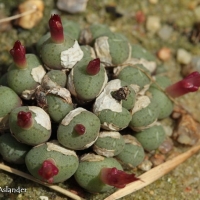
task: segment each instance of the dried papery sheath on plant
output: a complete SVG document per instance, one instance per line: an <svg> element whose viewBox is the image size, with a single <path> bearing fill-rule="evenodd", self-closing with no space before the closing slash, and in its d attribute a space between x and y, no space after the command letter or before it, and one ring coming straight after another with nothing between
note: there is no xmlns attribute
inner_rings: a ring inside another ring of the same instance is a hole
<svg viewBox="0 0 200 200"><path fill-rule="evenodd" d="M12 134L18 141L29 145L34 146L42 143L47 141L50 137L51 133L51 123L49 115L41 108L36 106L22 106L12 110L9 116L9 127Z"/></svg>
<svg viewBox="0 0 200 200"><path fill-rule="evenodd" d="M28 170L33 176L39 179L49 183L55 183L62 182L70 178L75 172L78 167L79 161L78 163L78 158L75 152L76 151L69 150L60 146L56 140L53 140L34 147L28 152L25 158L25 162Z"/></svg>
<svg viewBox="0 0 200 200"><path fill-rule="evenodd" d="M59 87L58 86L65 88L67 83L67 76L65 71L59 70L51 70L47 72L43 78L41 82L42 87L46 90L51 89L55 87Z"/></svg>
<svg viewBox="0 0 200 200"><path fill-rule="evenodd" d="M69 112L61 122L59 125L57 132L57 138L58 140L64 147L75 150L79 150L89 148L95 142L98 137L100 129L100 121L96 115L89 111L80 107Z"/></svg>
<svg viewBox="0 0 200 200"><path fill-rule="evenodd" d="M59 15L54 14L50 19L49 21L50 33L50 37L41 44L40 43L41 48L40 53L41 58L44 64L47 69L71 69L76 63L82 59L83 55L83 53L77 41L72 39L67 35L64 34L62 23Z"/></svg>
<svg viewBox="0 0 200 200"><path fill-rule="evenodd" d="M150 72L141 64L138 64L134 65L128 65L120 66L114 69L115 76L119 79L126 82L134 89L137 94L144 94L146 90L150 87L151 83L151 81L149 77L150 76Z"/></svg>
<svg viewBox="0 0 200 200"><path fill-rule="evenodd" d="M80 102L85 103L83 102L88 102L93 100L100 94L108 80L107 74L105 69L101 64L99 58L96 58L92 60L86 59L82 60L74 66L70 73L68 77L68 82L67 87L73 96L75 96L78 100Z"/></svg>
<svg viewBox="0 0 200 200"><path fill-rule="evenodd" d="M8 86L24 99L30 99L32 98L36 88L40 84L43 77L46 73L46 72L43 67L42 64L37 56L33 54L26 54L25 46L21 45L20 41L16 41L14 45L13 49L9 50L13 58L14 63L9 67L7 74L7 82Z"/></svg>
<svg viewBox="0 0 200 200"><path fill-rule="evenodd" d="M24 164L25 162L25 158L26 154L31 148L29 145L23 144L19 142L9 133L5 133L0 136L0 153L4 160L11 163L18 164Z"/></svg>
<svg viewBox="0 0 200 200"><path fill-rule="evenodd" d="M124 63L129 59L131 50L129 42L126 37L121 34L117 33L109 33L111 34L107 34L107 36L102 36L96 39L94 45L95 50L97 55L101 60L101 62L105 64L105 66L110 67L115 67Z"/></svg>
<svg viewBox="0 0 200 200"><path fill-rule="evenodd" d="M124 140L122 136L119 132L111 131L101 131L99 134L99 136L95 143L93 145L93 150L99 155L101 155L107 157L113 157L117 155L121 152L122 152L125 144Z"/></svg>
<svg viewBox="0 0 200 200"><path fill-rule="evenodd" d="M124 135L122 136L125 142L125 145L123 149L116 157L119 162L123 165L121 166L129 167L133 168L141 164L145 157L145 154L144 149L138 140L134 137L130 135Z"/></svg>
<svg viewBox="0 0 200 200"><path fill-rule="evenodd" d="M134 174L127 174L123 171L122 167L116 159L112 158L105 158L105 157L93 154L86 154L81 157L79 166L77 170L74 175L75 178L78 184L82 187L88 191L92 193L99 193L108 191L113 188L115 187L120 188L125 187L125 185L136 180L138 180L135 176Z"/></svg>
<svg viewBox="0 0 200 200"><path fill-rule="evenodd" d="M127 127L131 119L131 115L129 111L125 108L122 105L122 100L116 100L116 96L114 99L113 94L113 92L118 91L118 89L122 87L121 85L121 81L119 79L115 79L117 80L110 81L107 83L103 91L96 99L93 106L93 111L99 118L101 122L101 127L106 130L117 131L121 130Z"/></svg>

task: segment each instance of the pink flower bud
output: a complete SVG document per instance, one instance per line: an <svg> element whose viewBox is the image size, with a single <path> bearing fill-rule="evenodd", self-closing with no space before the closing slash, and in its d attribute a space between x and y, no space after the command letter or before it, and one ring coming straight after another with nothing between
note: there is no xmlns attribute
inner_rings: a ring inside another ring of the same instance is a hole
<svg viewBox="0 0 200 200"><path fill-rule="evenodd" d="M62 23L59 15L55 14L52 16L51 17L49 21L49 25L51 36L51 40L52 38L53 42L58 43L63 43L64 39L64 35Z"/></svg>
<svg viewBox="0 0 200 200"><path fill-rule="evenodd" d="M48 159L50 160L45 160L42 165L42 166L38 171L39 175L46 181L49 183L53 183L53 177L58 174L59 171L54 162L52 159Z"/></svg>
<svg viewBox="0 0 200 200"><path fill-rule="evenodd" d="M20 111L17 116L17 122L18 126L24 129L28 129L32 127L33 123L32 114L33 113L29 112Z"/></svg>
<svg viewBox="0 0 200 200"><path fill-rule="evenodd" d="M126 186L126 184L139 180L140 179L136 178L134 174L129 174L121 170L119 170L115 168L104 168L101 170L100 177L102 182L109 185L113 186L117 188L122 188Z"/></svg>
<svg viewBox="0 0 200 200"><path fill-rule="evenodd" d="M173 98L175 98L186 94L190 92L194 92L197 91L200 86L200 76L199 72L195 71L196 72L193 72L187 76L182 80L172 85L167 87L165 92Z"/></svg>
<svg viewBox="0 0 200 200"><path fill-rule="evenodd" d="M86 69L87 74L91 75L95 75L99 73L100 69L100 59L98 58L95 59L90 61Z"/></svg>
<svg viewBox="0 0 200 200"><path fill-rule="evenodd" d="M21 45L20 41L16 41L13 47L10 51L10 53L12 57L14 62L17 66L19 68L26 68L26 50L24 46L22 45Z"/></svg>
<svg viewBox="0 0 200 200"><path fill-rule="evenodd" d="M84 125L80 124L76 124L74 128L74 130L75 130L77 134L82 135L85 133L86 129Z"/></svg>

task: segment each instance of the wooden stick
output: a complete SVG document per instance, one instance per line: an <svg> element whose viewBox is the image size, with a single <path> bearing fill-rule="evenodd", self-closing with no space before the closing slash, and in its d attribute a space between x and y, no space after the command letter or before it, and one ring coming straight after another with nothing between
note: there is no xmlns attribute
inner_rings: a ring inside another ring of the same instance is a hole
<svg viewBox="0 0 200 200"><path fill-rule="evenodd" d="M37 179L30 175L21 171L10 167L6 165L0 163L0 169L2 169L3 170L17 175L30 180L38 183L56 191L75 200L84 200L84 199L73 193L56 185L51 185L42 181L41 181L38 179Z"/></svg>
<svg viewBox="0 0 200 200"><path fill-rule="evenodd" d="M1 19L0 20L0 24L5 22L20 18L21 17L31 14L37 10L37 8L35 7L31 8L33 9L24 12L20 14L17 14L13 16Z"/></svg>
<svg viewBox="0 0 200 200"><path fill-rule="evenodd" d="M163 176L168 173L180 164L182 163L200 150L200 145L198 142L198 145L196 145L189 150L179 155L152 169L138 177L142 180L141 181L139 180L135 182L128 184L125 188L117 190L117 191L106 198L103 200L115 200L125 196L134 192L145 187L146 186L152 183Z"/></svg>

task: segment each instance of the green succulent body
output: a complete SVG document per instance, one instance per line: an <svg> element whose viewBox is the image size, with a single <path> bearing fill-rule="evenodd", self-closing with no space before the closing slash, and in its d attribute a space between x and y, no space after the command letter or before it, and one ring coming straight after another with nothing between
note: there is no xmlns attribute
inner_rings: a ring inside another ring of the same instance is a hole
<svg viewBox="0 0 200 200"><path fill-rule="evenodd" d="M107 75L104 67L102 66L100 66L100 71L95 75L91 75L87 74L86 69L88 64L90 60L87 59L83 61L74 66L69 75L71 77L68 81L68 87L72 94L82 101L90 101L96 98L101 91L102 91L104 86L107 82Z"/></svg>
<svg viewBox="0 0 200 200"><path fill-rule="evenodd" d="M158 110L160 110L159 114L158 119L163 119L167 117L172 113L173 109L173 103L165 93L160 90L153 87L150 87L148 91L152 94L152 101L156 101L158 106Z"/></svg>
<svg viewBox="0 0 200 200"><path fill-rule="evenodd" d="M67 50L73 46L74 44L74 40L69 37L70 36L65 35L65 41L62 43L53 43L51 39L52 38L47 39L41 46L40 55L43 62L46 67L50 69L61 69L65 68L61 65L61 52Z"/></svg>
<svg viewBox="0 0 200 200"><path fill-rule="evenodd" d="M18 107L12 110L9 116L9 124L10 130L12 134L19 142L29 145L34 146L42 143L47 141L50 137L51 133L51 124L50 119L47 113L42 109L38 107L35 108L37 108L36 113L32 111L35 107L36 106L32 106L33 108L26 106L20 106L22 107ZM34 120L33 124L29 129L25 129L21 127L17 124L18 119L17 118L18 114L20 111L29 112L31 112L32 116L33 121ZM37 115L37 112L38 108L43 115ZM48 126L46 128L44 125L44 124Z"/></svg>
<svg viewBox="0 0 200 200"><path fill-rule="evenodd" d="M34 147L28 152L25 158L25 161L28 171L36 178L44 181L42 177L38 174L38 172L42 165L45 160L52 159L54 162L59 171L58 174L53 177L53 183L63 182L64 181L70 178L75 172L78 167L79 164L77 155L73 151L67 150L63 148L62 147L58 149L58 145L55 146L57 147L51 147L51 142L49 142Z"/></svg>
<svg viewBox="0 0 200 200"><path fill-rule="evenodd" d="M96 39L95 44L95 50L97 54L97 58L98 56L102 61L103 62L108 63L105 65L112 66L117 66L124 63L129 57L130 47L128 40L122 35L118 33L111 33L104 36L102 36ZM110 59L108 62L107 58L110 57ZM109 53L109 55L105 55L107 54L108 51ZM105 47L106 45L106 49Z"/></svg>
<svg viewBox="0 0 200 200"><path fill-rule="evenodd" d="M74 109L74 107L73 103L69 103L61 97L58 96L53 94L47 94L46 98L47 102L47 110L46 110L49 115L52 119L53 121L57 122L61 122L61 121L70 111Z"/></svg>
<svg viewBox="0 0 200 200"><path fill-rule="evenodd" d="M129 85L132 84L138 85L140 88L141 89L146 85L150 84L151 82L151 81L145 73L149 74L150 75L148 71L145 69L143 65L139 64L136 65L130 66L128 66L124 67L119 73L117 76L117 78L128 83Z"/></svg>
<svg viewBox="0 0 200 200"><path fill-rule="evenodd" d="M49 70L51 71L47 72L46 77L47 75L50 79L52 81L57 85L61 87L65 87L67 82L67 76L65 72L64 71L56 70Z"/></svg>
<svg viewBox="0 0 200 200"><path fill-rule="evenodd" d="M80 33L81 29L79 24L74 21L68 20L68 19L64 17L62 18L62 22L64 33L64 34L68 35L70 37L75 40L78 40Z"/></svg>
<svg viewBox="0 0 200 200"><path fill-rule="evenodd" d="M131 47L132 51L131 52L131 57L134 58L140 59L142 58L149 61L154 61L156 60L155 56L141 46L137 44L132 44Z"/></svg>
<svg viewBox="0 0 200 200"><path fill-rule="evenodd" d="M26 54L27 66L27 67L23 69L18 69L13 63L10 67L7 74L7 80L8 86L12 89L19 95L23 94L21 93L27 90L35 90L36 88L40 83L35 80L32 74L33 70L38 67L41 66L41 63L37 56L33 54ZM43 67L41 67L42 73L45 74L45 72L43 69ZM39 71L37 72L41 74L41 71Z"/></svg>
<svg viewBox="0 0 200 200"><path fill-rule="evenodd" d="M131 115L129 111L126 109L122 107L122 111L120 112L115 112L109 109L105 109L100 111L97 115L99 118L101 122L101 126L106 130L113 130L118 131L123 129L127 127L131 119Z"/></svg>
<svg viewBox="0 0 200 200"><path fill-rule="evenodd" d="M140 129L140 128L144 127L144 128L149 125L150 125L157 120L158 116L160 112L160 110L158 108L157 102L156 102L151 99L151 100L150 104L146 107L134 113L133 112L132 118L130 122L129 127L130 127L134 130Z"/></svg>
<svg viewBox="0 0 200 200"><path fill-rule="evenodd" d="M120 165L118 161L117 161L113 158L103 158L103 160L95 161L81 161L77 170L74 175L75 178L79 185L88 191L92 193L98 193L105 192L113 188L114 187L103 183L99 177L101 169L104 168L111 168L115 167L119 170L122 170L122 166Z"/></svg>
<svg viewBox="0 0 200 200"><path fill-rule="evenodd" d="M19 97L13 90L6 86L0 86L0 100L1 104L0 109L0 118L2 118L9 114L12 110L13 109L17 107L21 106L21 99Z"/></svg>
<svg viewBox="0 0 200 200"><path fill-rule="evenodd" d="M135 137L134 137L130 135L123 135L123 137L125 141L125 145L123 151L116 156L117 159L125 165L131 167L135 167L139 165L144 159L145 158L145 154L144 150L142 146Z"/></svg>
<svg viewBox="0 0 200 200"><path fill-rule="evenodd" d="M30 149L31 147L25 144L20 143L9 133L7 133L0 136L0 153L3 158L5 161L17 164L24 164L25 162L25 158L26 154Z"/></svg>
<svg viewBox="0 0 200 200"><path fill-rule="evenodd" d="M65 117L60 124L57 131L57 138L60 143L61 144L65 147L70 149L77 150L85 149L91 146L96 140L99 134L100 128L100 121L97 116L92 113L84 109L78 108L72 111L67 115ZM78 134L74 129L74 127L78 124L82 124L85 128L85 133L81 135ZM76 111L78 114L74 116L72 116ZM67 120L67 124L66 125L65 120Z"/></svg>
<svg viewBox="0 0 200 200"><path fill-rule="evenodd" d="M164 140L166 136L165 132L162 126L160 125L155 125L143 131L139 132L135 134L134 135L141 144L145 150L149 151L157 149L162 143Z"/></svg>

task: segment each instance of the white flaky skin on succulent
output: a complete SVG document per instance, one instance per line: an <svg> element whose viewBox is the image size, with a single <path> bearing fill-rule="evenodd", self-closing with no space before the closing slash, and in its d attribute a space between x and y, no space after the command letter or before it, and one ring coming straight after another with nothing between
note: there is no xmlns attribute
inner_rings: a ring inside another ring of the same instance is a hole
<svg viewBox="0 0 200 200"><path fill-rule="evenodd" d="M85 109L80 107L78 108L77 108L69 112L64 118L61 122L62 125L66 126L72 121L74 117L80 114L81 112L86 111L88 110Z"/></svg>
<svg viewBox="0 0 200 200"><path fill-rule="evenodd" d="M22 98L26 100L34 99L34 94L36 89L32 90L24 90L21 95Z"/></svg>
<svg viewBox="0 0 200 200"><path fill-rule="evenodd" d="M70 90L65 89L67 88L58 87L54 87L54 88L48 91L48 93L50 93L58 96L63 98L67 103L71 104L72 102L71 95L69 91Z"/></svg>
<svg viewBox="0 0 200 200"><path fill-rule="evenodd" d="M83 162L94 162L103 161L104 159L104 157L102 156L91 153L87 153L89 154L83 154L85 155L81 156L80 161Z"/></svg>
<svg viewBox="0 0 200 200"><path fill-rule="evenodd" d="M132 110L131 109L131 113L132 115L141 110L144 108L146 108L151 102L149 97L147 96L137 96L135 104Z"/></svg>
<svg viewBox="0 0 200 200"><path fill-rule="evenodd" d="M144 108L146 108L151 102L150 98L147 96L137 96L135 104L132 110L131 109L131 114L133 115L137 112L143 109ZM157 120L157 118L155 121L150 124L146 126L131 127L131 129L135 131L139 131L144 130L151 127L156 124Z"/></svg>
<svg viewBox="0 0 200 200"><path fill-rule="evenodd" d="M116 125L112 123L103 122L103 124L101 124L101 128L105 129L103 130L107 130L110 131L108 130L114 131L118 131L119 129L120 128ZM125 128L125 127L124 126L124 128Z"/></svg>
<svg viewBox="0 0 200 200"><path fill-rule="evenodd" d="M77 157L76 153L74 152L76 151L65 149L67 148L63 148L62 145L61 147L58 141L57 140L53 140L51 141L46 143L47 145L47 151L56 151L61 153L65 155L71 155Z"/></svg>
<svg viewBox="0 0 200 200"><path fill-rule="evenodd" d="M72 68L68 76L68 78L67 87L73 96L77 97L77 95L74 85L73 81L74 73L74 72L73 68Z"/></svg>
<svg viewBox="0 0 200 200"><path fill-rule="evenodd" d="M59 86L58 84L53 81L49 78L48 74L46 74L43 78L41 84L42 88L44 88L46 90L52 89L53 88Z"/></svg>
<svg viewBox="0 0 200 200"><path fill-rule="evenodd" d="M102 148L101 148L98 146L94 144L93 147L93 149L97 154L102 155L106 157L113 157L115 154L115 150L108 149ZM102 131L101 133L100 131L99 137L101 138L108 137L113 138L120 139L121 136L119 132L113 131Z"/></svg>
<svg viewBox="0 0 200 200"><path fill-rule="evenodd" d="M124 64L126 65L130 65L141 64L151 73L152 73L156 70L157 64L156 66L156 62L152 61L149 61L143 58L138 59L136 58L131 58L127 60Z"/></svg>
<svg viewBox="0 0 200 200"><path fill-rule="evenodd" d="M78 150L86 149L93 145L96 141L98 138L98 134L97 137L91 142L85 145L83 148L82 148Z"/></svg>
<svg viewBox="0 0 200 200"><path fill-rule="evenodd" d="M114 99L111 94L112 91L115 91L122 87L121 85L121 81L118 79L114 79L116 80L109 81L106 85L102 93L97 97L93 107L93 112L97 114L101 111L107 109L108 109L114 112L122 112L122 102L120 102Z"/></svg>
<svg viewBox="0 0 200 200"><path fill-rule="evenodd" d="M83 52L80 47L77 41L75 39L74 45L70 48L66 50L61 52L60 58L61 60L61 64L64 69L69 69L73 68L74 65L83 58Z"/></svg>
<svg viewBox="0 0 200 200"><path fill-rule="evenodd" d="M37 123L38 124L39 124L43 127L48 130L51 130L51 123L49 115L41 108L36 106L28 106L28 109L33 112L36 116L34 118Z"/></svg>
<svg viewBox="0 0 200 200"><path fill-rule="evenodd" d="M137 95L144 95L149 88L151 84L152 83L145 85L144 85L142 89L141 89L139 85L134 84L130 84L130 85Z"/></svg>
<svg viewBox="0 0 200 200"><path fill-rule="evenodd" d="M135 137L131 135L122 135L122 136L124 139L125 144L131 144L139 146L141 146L141 145Z"/></svg>
<svg viewBox="0 0 200 200"><path fill-rule="evenodd" d="M97 56L98 57L99 57L102 63L103 63L107 66L112 66L112 58L110 54L108 39L108 37L107 36L103 36L101 37L100 37L95 40L95 44L94 45Z"/></svg>
<svg viewBox="0 0 200 200"><path fill-rule="evenodd" d="M97 57L99 57L102 63L104 63L106 67L112 67L115 65L112 62L112 58L110 53L110 49L108 41L109 37L105 36L100 36L102 37L97 38L95 41L94 47L97 55ZM124 63L125 63L130 59L131 55L131 46L129 43L129 49L130 49L128 58L127 59Z"/></svg>
<svg viewBox="0 0 200 200"><path fill-rule="evenodd" d="M41 83L44 76L45 76L46 72L43 67L44 66L40 65L39 66L34 68L31 70L31 74L33 78L36 81L34 82ZM24 90L21 95L22 98L26 100L34 99L34 93L36 89L37 88L30 90Z"/></svg>
<svg viewBox="0 0 200 200"><path fill-rule="evenodd" d="M44 66L40 65L39 66L34 68L31 70L31 74L33 78L35 81L35 82L40 83L41 83L43 78L46 73L46 72L43 67Z"/></svg>
<svg viewBox="0 0 200 200"><path fill-rule="evenodd" d="M119 132L113 131L103 131L99 133L99 137L101 138L108 137L119 139L120 139L121 135Z"/></svg>

